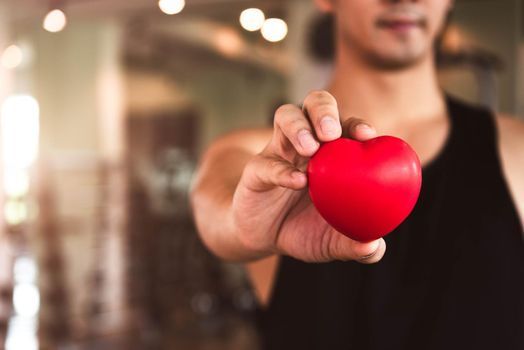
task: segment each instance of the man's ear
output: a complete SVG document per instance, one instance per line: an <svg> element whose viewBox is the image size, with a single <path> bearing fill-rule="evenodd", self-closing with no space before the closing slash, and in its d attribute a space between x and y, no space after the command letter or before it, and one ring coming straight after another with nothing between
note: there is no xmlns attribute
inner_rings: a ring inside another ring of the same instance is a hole
<svg viewBox="0 0 524 350"><path fill-rule="evenodd" d="M327 13L331 13L333 10L333 5L332 1L334 0L314 0L317 7L321 12Z"/></svg>

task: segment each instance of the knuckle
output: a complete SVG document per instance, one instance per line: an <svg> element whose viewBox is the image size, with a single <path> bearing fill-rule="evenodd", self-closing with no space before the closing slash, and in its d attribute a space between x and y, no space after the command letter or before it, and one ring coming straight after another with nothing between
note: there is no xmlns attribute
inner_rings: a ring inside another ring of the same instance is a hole
<svg viewBox="0 0 524 350"><path fill-rule="evenodd" d="M287 118L287 117L290 113L295 112L296 106L289 104L285 104L280 106L279 106L275 112L274 119L275 123L279 124L280 123Z"/></svg>
<svg viewBox="0 0 524 350"><path fill-rule="evenodd" d="M323 99L332 95L325 90L320 89L316 89L311 91L310 92L308 95L309 96L316 99Z"/></svg>
<svg viewBox="0 0 524 350"><path fill-rule="evenodd" d="M321 96L321 91L317 90L315 90L308 93L303 102L304 107L309 107L313 104L316 103Z"/></svg>
<svg viewBox="0 0 524 350"><path fill-rule="evenodd" d="M304 99L305 104L316 104L321 103L332 104L336 104L336 99L328 92L324 90L312 90L307 96L305 100ZM305 102L307 101L308 103Z"/></svg>
<svg viewBox="0 0 524 350"><path fill-rule="evenodd" d="M269 159L266 164L266 168L270 173L277 174L281 171L282 171L282 165L280 161L275 159Z"/></svg>
<svg viewBox="0 0 524 350"><path fill-rule="evenodd" d="M320 257L322 261L339 260L347 260L347 257L344 256L344 247L346 238L337 232L331 232L335 234L327 235L327 241L324 247L321 251L321 255Z"/></svg>
<svg viewBox="0 0 524 350"><path fill-rule="evenodd" d="M303 129L308 129L309 131L309 128L304 118L294 118L289 121L285 126L286 129L294 133L298 133L299 131Z"/></svg>
<svg viewBox="0 0 524 350"><path fill-rule="evenodd" d="M262 171L266 170L268 167L268 163L273 159L271 154L261 153L260 153L256 155L247 163L246 168L254 172L255 173L259 173Z"/></svg>
<svg viewBox="0 0 524 350"><path fill-rule="evenodd" d="M345 124L345 129L349 131L349 132L353 132L355 130L358 125L363 124L367 125L371 127L369 124L362 119L358 118L350 118Z"/></svg>
<svg viewBox="0 0 524 350"><path fill-rule="evenodd" d="M289 170L288 167L281 165L279 167L274 169L274 173L277 178L281 178L284 176L286 176Z"/></svg>
<svg viewBox="0 0 524 350"><path fill-rule="evenodd" d="M350 121L350 125L354 127L360 124L364 123L364 120L359 118L352 118Z"/></svg>
<svg viewBox="0 0 524 350"><path fill-rule="evenodd" d="M320 104L322 105L317 105L314 109L314 113L320 118L326 115L331 115L332 117L336 117L337 115L337 113L335 113L335 108L332 106L334 105L326 104Z"/></svg>
<svg viewBox="0 0 524 350"><path fill-rule="evenodd" d="M280 162L276 159L266 155L258 154L251 159L246 165L244 169L245 175L251 178L255 178L264 183L272 183L281 166Z"/></svg>

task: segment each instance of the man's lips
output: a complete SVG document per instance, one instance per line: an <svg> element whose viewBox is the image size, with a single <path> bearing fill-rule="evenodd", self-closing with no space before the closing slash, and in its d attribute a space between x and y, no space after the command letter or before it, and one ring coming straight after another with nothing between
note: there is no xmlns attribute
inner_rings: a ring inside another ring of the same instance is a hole
<svg viewBox="0 0 524 350"><path fill-rule="evenodd" d="M381 28L387 29L400 30L405 30L417 27L423 27L426 22L422 19L416 19L405 17L398 17L394 18L385 18L377 20L377 26Z"/></svg>

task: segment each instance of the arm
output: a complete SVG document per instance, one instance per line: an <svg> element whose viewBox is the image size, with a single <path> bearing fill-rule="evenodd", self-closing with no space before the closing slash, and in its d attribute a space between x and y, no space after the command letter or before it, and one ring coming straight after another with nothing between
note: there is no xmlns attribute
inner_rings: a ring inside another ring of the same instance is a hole
<svg viewBox="0 0 524 350"><path fill-rule="evenodd" d="M231 212L231 205L234 192L244 168L251 158L262 150L271 138L271 129L252 129L233 132L218 139L210 146L201 159L199 168L191 187L191 205L193 209L195 221L200 237L209 249L218 256L224 259L236 261L244 261L252 258L253 252L248 252L237 238Z"/></svg>
<svg viewBox="0 0 524 350"><path fill-rule="evenodd" d="M499 115L497 118L499 133L499 153L501 157L503 171L506 179L513 199L520 218L524 230L524 122L514 117L506 115Z"/></svg>
<svg viewBox="0 0 524 350"><path fill-rule="evenodd" d="M275 114L274 129L267 131L240 131L224 137L213 143L202 159L190 193L192 207L198 231L203 241L210 250L223 259L248 262L276 254L285 254L304 261L315 262L338 260L357 260L363 263L373 263L379 261L385 252L385 243L383 239L364 243L355 241L341 234L327 224L313 206L307 193L307 178L305 172L308 160L318 149L320 143L340 138L342 131L335 98L327 92L314 91L304 101L305 111L293 105L282 105ZM362 141L377 136L372 127L362 128L362 121L353 118L343 125L349 137ZM326 119L331 121L326 129Z"/></svg>
<svg viewBox="0 0 524 350"><path fill-rule="evenodd" d="M304 101L305 112L293 105L285 105L276 110L273 129L263 130L245 130L230 134L215 141L205 153L193 182L190 195L193 212L199 234L205 245L218 256L227 260L247 262L248 271L260 301L267 302L271 290L279 255L285 254L306 261L355 260L366 264L378 262L385 253L386 247L383 239L365 243L354 241L337 232L324 221L313 207L307 194L307 179L304 173L305 165L318 148L320 142L333 140L341 136L343 130L347 136L362 141L375 137L377 132L371 127L362 128L362 121L352 117L341 126L335 99L328 92L314 91L308 95ZM327 118L332 119L329 129L320 127Z"/></svg>

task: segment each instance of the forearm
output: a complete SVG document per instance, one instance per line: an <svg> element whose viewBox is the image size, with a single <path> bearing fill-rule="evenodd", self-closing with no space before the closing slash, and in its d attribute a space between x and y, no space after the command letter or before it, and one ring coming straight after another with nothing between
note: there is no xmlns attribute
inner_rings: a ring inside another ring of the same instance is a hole
<svg viewBox="0 0 524 350"><path fill-rule="evenodd" d="M216 255L226 260L235 261L248 261L263 257L267 255L249 249L239 240L232 213L232 202L234 193L245 166L253 155L246 150L233 148L214 150L205 156L196 175L191 192L191 203L195 220L200 237L208 248Z"/></svg>

